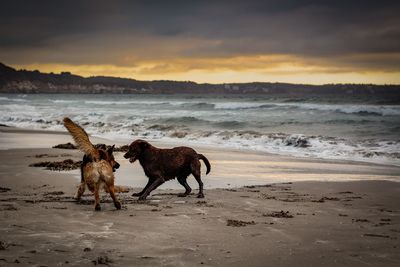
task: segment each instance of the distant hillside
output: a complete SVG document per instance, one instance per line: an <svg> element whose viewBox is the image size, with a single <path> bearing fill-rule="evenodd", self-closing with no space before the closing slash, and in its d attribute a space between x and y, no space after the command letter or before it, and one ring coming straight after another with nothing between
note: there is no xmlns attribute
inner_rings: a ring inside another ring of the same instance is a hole
<svg viewBox="0 0 400 267"><path fill-rule="evenodd" d="M199 84L194 82L170 81L165 80L157 81L141 81L133 79L120 78L99 76L86 78L66 72L58 74L50 73L42 73L38 71L18 70L0 63L0 93L106 93L129 94L133 93L150 94L176 94L187 93L210 94L259 94L274 95L297 96L297 97L314 95L373 96L378 96L397 101L400 101L400 85L347 84L306 85L302 84L274 83L263 83L259 82L249 83L207 84Z"/></svg>

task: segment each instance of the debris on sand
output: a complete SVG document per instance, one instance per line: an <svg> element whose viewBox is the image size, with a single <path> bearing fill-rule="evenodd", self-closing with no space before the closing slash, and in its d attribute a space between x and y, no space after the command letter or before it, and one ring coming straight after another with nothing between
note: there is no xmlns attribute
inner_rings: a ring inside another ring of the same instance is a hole
<svg viewBox="0 0 400 267"><path fill-rule="evenodd" d="M263 193L261 193L259 197L263 199L277 199L275 198L277 197L273 196Z"/></svg>
<svg viewBox="0 0 400 267"><path fill-rule="evenodd" d="M68 143L55 145L53 148L66 149L77 149L77 147L73 144L69 142ZM122 145L124 146L114 148L113 151L118 152L126 152L129 150L129 146L125 145ZM105 150L110 148L112 146L101 143L98 144L94 145L97 149L101 149Z"/></svg>
<svg viewBox="0 0 400 267"><path fill-rule="evenodd" d="M122 145L122 146L114 148L114 152L127 152L129 150L129 146L127 145Z"/></svg>
<svg viewBox="0 0 400 267"><path fill-rule="evenodd" d="M143 255L145 256L138 256L138 258L143 259L153 259L156 257L149 256Z"/></svg>
<svg viewBox="0 0 400 267"><path fill-rule="evenodd" d="M377 237L386 238L390 238L390 236L388 235L384 235L376 234L366 233L368 234L363 234L363 236L372 237Z"/></svg>
<svg viewBox="0 0 400 267"><path fill-rule="evenodd" d="M77 147L73 144L69 142L64 144L59 144L52 147L52 148L65 149L77 149Z"/></svg>
<svg viewBox="0 0 400 267"><path fill-rule="evenodd" d="M112 263L111 259L109 259L107 255L105 255L97 257L97 259L92 261L94 265L100 264L105 265L110 265L108 264Z"/></svg>
<svg viewBox="0 0 400 267"><path fill-rule="evenodd" d="M391 223L389 222L380 222L376 224L375 223L374 227L381 227L382 226L391 225Z"/></svg>
<svg viewBox="0 0 400 267"><path fill-rule="evenodd" d="M326 201L326 200L333 201L339 201L340 199L336 197L323 197L318 200L312 200L312 202L317 202L322 203Z"/></svg>
<svg viewBox="0 0 400 267"><path fill-rule="evenodd" d="M15 211L19 209L17 208L12 204L2 204L2 205L0 209L0 210Z"/></svg>
<svg viewBox="0 0 400 267"><path fill-rule="evenodd" d="M10 188L2 187L0 187L0 193L3 193L12 190Z"/></svg>
<svg viewBox="0 0 400 267"><path fill-rule="evenodd" d="M227 221L227 226L238 227L243 227L249 225L253 225L257 224L253 221L245 221L229 219Z"/></svg>
<svg viewBox="0 0 400 267"><path fill-rule="evenodd" d="M31 167L45 167L45 169L55 171L67 171L76 169L80 168L81 164L81 161L74 161L71 159L67 159L63 161L53 161L55 162L46 161L35 163L28 165Z"/></svg>
<svg viewBox="0 0 400 267"><path fill-rule="evenodd" d="M336 197L325 197L322 199L326 200L333 201L339 201L340 199Z"/></svg>
<svg viewBox="0 0 400 267"><path fill-rule="evenodd" d="M295 217L293 215L288 212L290 211L286 211L280 210L282 211L277 211L265 214L262 215L266 217L283 218L291 218Z"/></svg>
<svg viewBox="0 0 400 267"><path fill-rule="evenodd" d="M386 208L382 208L378 210L381 212L386 212L390 213L394 211L393 210L385 209Z"/></svg>
<svg viewBox="0 0 400 267"><path fill-rule="evenodd" d="M231 192L238 192L238 190L229 188L225 188L227 189L223 189L223 190Z"/></svg>
<svg viewBox="0 0 400 267"><path fill-rule="evenodd" d="M1 241L0 242L0 250L6 250L9 245L5 242Z"/></svg>
<svg viewBox="0 0 400 267"><path fill-rule="evenodd" d="M371 222L367 219L352 219L352 222Z"/></svg>

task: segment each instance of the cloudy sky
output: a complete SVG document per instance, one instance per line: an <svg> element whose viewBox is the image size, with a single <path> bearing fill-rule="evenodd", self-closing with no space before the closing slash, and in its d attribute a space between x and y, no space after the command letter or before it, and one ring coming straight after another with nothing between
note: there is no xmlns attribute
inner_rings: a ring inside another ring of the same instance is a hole
<svg viewBox="0 0 400 267"><path fill-rule="evenodd" d="M90 1L40 1L2 0L0 12L0 62L19 68L36 69L47 72L69 71L83 76L102 75L127 77L144 80L163 79L218 83L223 82L247 82L254 81L306 83L314 84L347 82L364 83L400 83L400 1L368 1L314 0L214 1L201 0L117 1L96 0Z"/></svg>

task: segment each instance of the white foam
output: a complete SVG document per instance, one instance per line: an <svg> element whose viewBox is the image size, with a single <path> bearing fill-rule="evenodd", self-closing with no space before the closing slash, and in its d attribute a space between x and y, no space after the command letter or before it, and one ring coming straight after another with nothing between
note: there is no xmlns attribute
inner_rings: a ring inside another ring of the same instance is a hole
<svg viewBox="0 0 400 267"><path fill-rule="evenodd" d="M324 104L302 103L274 103L276 104L270 103L273 105L284 107L295 107L306 110L334 111L349 114L355 113L378 114L383 116L400 115L400 105L361 105L351 104L353 105L348 104L344 105L334 104Z"/></svg>
<svg viewBox="0 0 400 267"><path fill-rule="evenodd" d="M50 102L57 103L78 103L81 101L77 100L61 100L55 99L57 100L49 100Z"/></svg>
<svg viewBox="0 0 400 267"><path fill-rule="evenodd" d="M173 103L175 102L156 101L123 101L117 100L113 101L103 100L85 100L87 101L83 101L87 104L106 105L131 105L129 104L136 105L173 105L171 104L179 105L184 102Z"/></svg>
<svg viewBox="0 0 400 267"><path fill-rule="evenodd" d="M19 98L12 98L4 97L0 97L0 101L5 101L20 102L29 102L28 100Z"/></svg>
<svg viewBox="0 0 400 267"><path fill-rule="evenodd" d="M231 102L229 103L212 103L215 105L215 109L224 109L229 110L242 109L259 108L263 106L267 105L267 103L262 103L244 102Z"/></svg>

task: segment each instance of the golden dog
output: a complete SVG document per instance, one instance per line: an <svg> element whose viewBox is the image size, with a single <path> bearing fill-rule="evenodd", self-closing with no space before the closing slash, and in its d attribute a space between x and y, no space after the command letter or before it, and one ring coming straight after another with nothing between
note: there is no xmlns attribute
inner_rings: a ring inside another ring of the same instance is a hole
<svg viewBox="0 0 400 267"><path fill-rule="evenodd" d="M77 192L76 196L77 200L81 197L87 186L90 191L94 193L95 199L95 210L97 211L101 210L99 193L100 189L104 187L109 193L117 209L121 209L121 204L115 195L114 183L115 179L113 172L113 167L112 162L115 162L113 155L112 156L114 146L106 150L96 148L90 141L87 133L78 125L68 118L63 118L64 125L72 136L78 148L85 153L87 160L81 169L83 178Z"/></svg>

